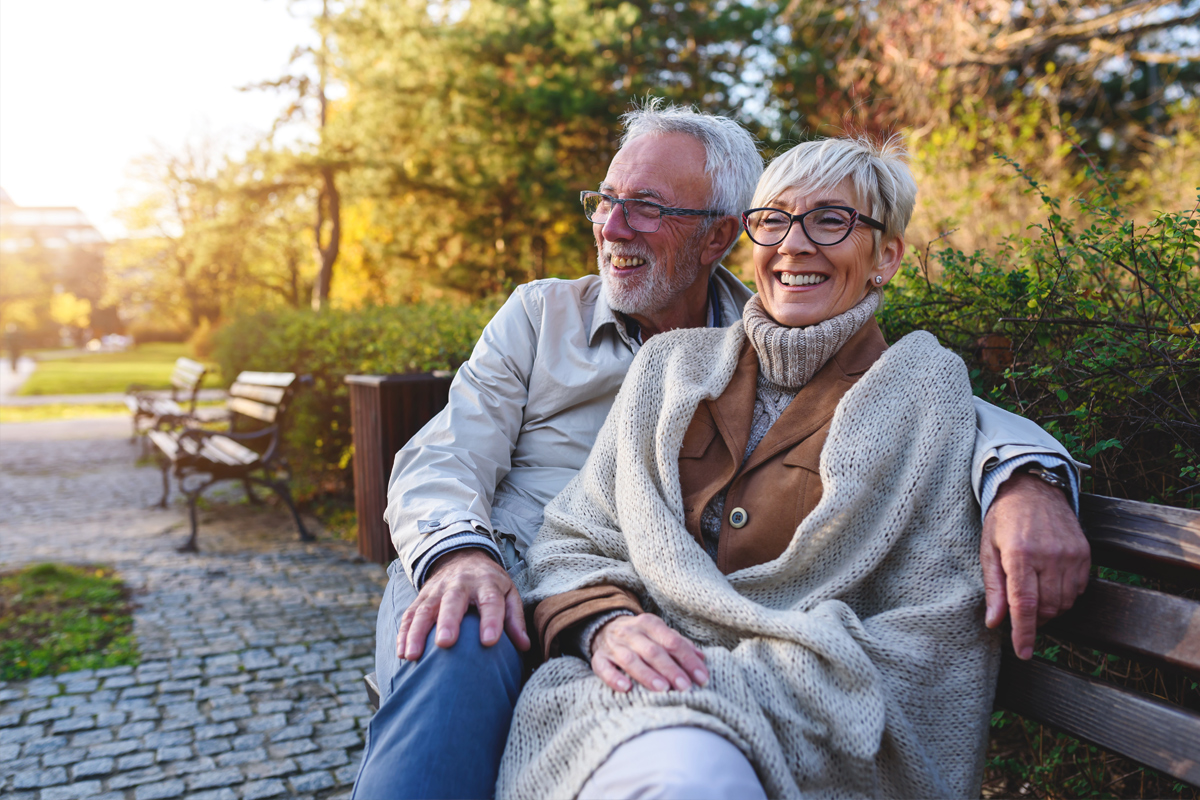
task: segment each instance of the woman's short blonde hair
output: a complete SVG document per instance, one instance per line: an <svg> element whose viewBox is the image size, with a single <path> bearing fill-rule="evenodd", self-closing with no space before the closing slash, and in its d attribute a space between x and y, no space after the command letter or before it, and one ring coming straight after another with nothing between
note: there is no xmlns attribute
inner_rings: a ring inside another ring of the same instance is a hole
<svg viewBox="0 0 1200 800"><path fill-rule="evenodd" d="M886 229L883 236L902 236L910 220L918 188L908 167L908 154L901 135L897 134L881 141L865 136L827 138L798 144L772 161L759 180L751 207L769 207L775 199L790 189L801 187L808 193L831 190L849 178L859 198L866 206L859 211L883 223Z"/></svg>

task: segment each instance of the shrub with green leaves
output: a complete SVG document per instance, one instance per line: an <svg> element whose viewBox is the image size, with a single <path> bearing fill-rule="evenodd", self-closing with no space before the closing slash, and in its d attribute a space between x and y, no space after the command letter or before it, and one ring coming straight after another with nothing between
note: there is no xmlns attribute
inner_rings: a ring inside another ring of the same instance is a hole
<svg viewBox="0 0 1200 800"><path fill-rule="evenodd" d="M135 664L138 660L127 591L111 569L103 567L41 564L0 575L0 681L19 680L83 669L93 669Z"/></svg>
<svg viewBox="0 0 1200 800"><path fill-rule="evenodd" d="M213 356L229 381L243 370L286 371L313 376L313 386L301 390L290 416L286 453L296 473L295 493L302 502L320 494L342 494L352 485L349 395L344 376L355 374L385 374L454 370L468 358L480 334L503 300L494 298L470 305L420 304L393 306L371 306L353 310L292 310L266 311L239 317L213 334Z"/></svg>
<svg viewBox="0 0 1200 800"><path fill-rule="evenodd" d="M1038 422L1067 446L1074 456L1094 467L1085 475L1085 489L1102 494L1188 507L1200 504L1200 208L1162 212L1147 220L1133 220L1120 202L1116 181L1089 170L1095 188L1066 207L1018 165L1009 161L1043 202L1046 218L1030 226L1031 236L1006 240L992 251L931 250L905 266L892 284L882 319L887 338L893 341L913 329L928 329L967 360L976 394Z"/></svg>

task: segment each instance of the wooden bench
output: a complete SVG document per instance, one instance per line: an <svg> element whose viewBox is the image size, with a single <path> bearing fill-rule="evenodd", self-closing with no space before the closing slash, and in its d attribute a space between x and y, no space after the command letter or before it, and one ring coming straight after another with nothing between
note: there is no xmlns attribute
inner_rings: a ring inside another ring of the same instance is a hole
<svg viewBox="0 0 1200 800"><path fill-rule="evenodd" d="M163 495L159 505L165 509L170 489L169 474L173 472L188 500L191 529L189 538L179 551L195 552L198 527L197 500L208 487L220 481L241 479L252 502L258 502L251 485L258 484L266 487L279 496L291 512L302 540L312 540L312 536L306 529L294 505L287 482L291 476L287 463L281 453L283 425L292 398L298 386L312 382L310 377L299 378L293 373L247 372L240 373L230 390L226 406L229 416L227 430L216 431L190 426L175 430L150 430L147 435L157 448L163 479ZM189 488L187 481L198 475L200 479Z"/></svg>
<svg viewBox="0 0 1200 800"><path fill-rule="evenodd" d="M1200 713L1167 703L1161 699L1065 668L1039 657L1027 662L1017 660L1006 637L996 705L1200 787ZM1072 609L1040 630L1066 644L1134 658L1169 673L1200 679L1200 601L1113 581L1094 578ZM1166 580L1194 591L1200 584L1200 512L1092 495L1081 496L1081 522L1092 547L1094 564ZM377 710L381 696L374 672L365 677L368 702Z"/></svg>
<svg viewBox="0 0 1200 800"><path fill-rule="evenodd" d="M181 356L176 361L170 380L171 386L170 395L165 397L159 392L152 391L141 385L131 385L127 390L125 402L131 412L134 440L148 431L181 426L194 418L199 391L207 370L206 365Z"/></svg>
<svg viewBox="0 0 1200 800"><path fill-rule="evenodd" d="M1128 658L1165 675L1200 680L1200 603L1195 593L1200 584L1200 512L1085 494L1081 499L1081 523L1091 545L1093 563L1180 587L1190 598L1095 577L1070 611L1041 628L1041 632L1072 648L1091 654L1092 650ZM1200 787L1200 711L1170 704L1157 697L1038 658L1022 663L1006 644L997 692L996 705Z"/></svg>

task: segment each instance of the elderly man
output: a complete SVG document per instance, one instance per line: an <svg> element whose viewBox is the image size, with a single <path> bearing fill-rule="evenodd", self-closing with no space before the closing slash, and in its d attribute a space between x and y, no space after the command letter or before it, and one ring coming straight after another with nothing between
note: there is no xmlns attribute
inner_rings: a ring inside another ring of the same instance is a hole
<svg viewBox="0 0 1200 800"><path fill-rule="evenodd" d="M355 789L356 798L490 796L523 675L519 652L530 648L520 597L510 577L540 528L543 508L581 468L639 346L656 333L682 327L727 326L737 321L751 292L719 264L741 234L737 215L747 207L763 167L752 138L732 120L651 103L626 115L624 137L598 193L584 192L582 205L596 236L600 274L572 281L544 280L521 286L491 321L452 384L448 406L396 456L386 515L399 557L392 566L377 625L377 671L382 698ZM1073 513L1077 476L1066 450L1034 424L978 401L973 479L985 518L981 553L988 597L987 624L997 626L1011 608L1014 648L1021 657L1030 657L1036 624L1068 608L1087 583L1089 549Z"/></svg>

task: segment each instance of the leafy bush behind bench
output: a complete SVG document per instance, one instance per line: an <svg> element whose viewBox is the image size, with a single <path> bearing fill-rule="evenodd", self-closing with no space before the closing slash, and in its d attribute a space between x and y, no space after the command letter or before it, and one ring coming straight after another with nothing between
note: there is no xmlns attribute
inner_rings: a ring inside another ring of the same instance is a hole
<svg viewBox="0 0 1200 800"><path fill-rule="evenodd" d="M213 355L230 381L242 370L285 371L313 375L314 385L300 392L287 431L287 454L296 474L295 491L302 503L317 494L348 494L352 484L350 415L346 374L381 374L453 370L466 361L483 327L499 307L503 298L492 298L468 306L421 304L390 307L373 306L350 310L286 310L264 311L236 318L213 334Z"/></svg>
<svg viewBox="0 0 1200 800"><path fill-rule="evenodd" d="M1117 182L1089 170L1094 189L1064 206L1015 163L1013 167L1041 198L1046 217L1030 226L1031 235L1003 242L991 252L964 253L946 247L909 262L891 285L881 318L887 340L893 341L913 329L927 329L967 361L976 395L1039 422L1093 469L1084 474L1085 491L1191 508L1200 506L1200 281L1200 210L1165 211L1148 220L1133 220L1120 202Z"/></svg>

